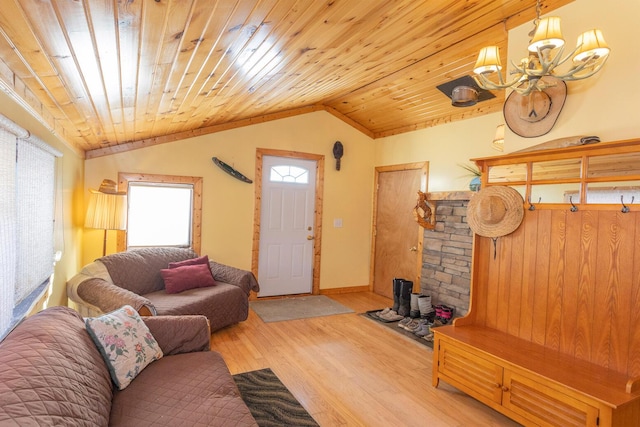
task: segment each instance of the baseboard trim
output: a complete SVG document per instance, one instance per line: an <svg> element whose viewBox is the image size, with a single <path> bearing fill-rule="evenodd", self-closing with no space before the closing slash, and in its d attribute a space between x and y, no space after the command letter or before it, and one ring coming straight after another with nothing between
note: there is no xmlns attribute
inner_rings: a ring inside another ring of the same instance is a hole
<svg viewBox="0 0 640 427"><path fill-rule="evenodd" d="M338 288L320 289L320 295L342 294L349 293L362 292L366 292L370 291L370 287L367 285L363 286L349 287Z"/></svg>

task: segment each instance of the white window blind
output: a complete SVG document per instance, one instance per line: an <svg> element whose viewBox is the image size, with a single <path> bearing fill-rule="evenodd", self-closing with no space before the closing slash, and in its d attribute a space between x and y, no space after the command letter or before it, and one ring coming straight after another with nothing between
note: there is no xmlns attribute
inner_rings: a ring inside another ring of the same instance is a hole
<svg viewBox="0 0 640 427"><path fill-rule="evenodd" d="M20 128L0 115L0 245L0 337L31 310L32 306L46 289L46 285L53 272L54 260L54 234L55 180L56 158L62 155L37 138L29 136L28 132Z"/></svg>
<svg viewBox="0 0 640 427"><path fill-rule="evenodd" d="M54 253L53 244L53 224L55 185L55 157L37 144L23 140L18 140L16 180L17 244L16 289L15 299L18 303L28 296L34 289L47 280L53 271L53 257Z"/></svg>
<svg viewBox="0 0 640 427"><path fill-rule="evenodd" d="M16 224L15 193L16 139L15 135L0 127L0 249L0 334L4 334L12 322L14 301L13 296L13 290L16 274Z"/></svg>

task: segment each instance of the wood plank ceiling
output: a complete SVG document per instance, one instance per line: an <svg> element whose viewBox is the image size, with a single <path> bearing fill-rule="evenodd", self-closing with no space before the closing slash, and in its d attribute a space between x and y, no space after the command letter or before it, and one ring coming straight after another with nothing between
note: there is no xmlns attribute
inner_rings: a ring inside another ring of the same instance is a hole
<svg viewBox="0 0 640 427"><path fill-rule="evenodd" d="M534 19L534 0L179 0L3 0L0 10L0 85L66 142L89 158L312 111L325 110L374 138L396 134L500 110L505 94L497 92L497 97L466 108L451 107L449 98L435 87L470 73L478 51L484 45L497 44L505 54L508 29ZM572 0L544 0L543 14Z"/></svg>

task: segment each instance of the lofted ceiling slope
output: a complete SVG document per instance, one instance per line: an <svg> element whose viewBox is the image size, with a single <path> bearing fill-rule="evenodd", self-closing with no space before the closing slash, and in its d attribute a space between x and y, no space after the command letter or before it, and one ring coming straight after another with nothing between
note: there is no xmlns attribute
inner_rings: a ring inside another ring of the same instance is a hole
<svg viewBox="0 0 640 427"><path fill-rule="evenodd" d="M0 85L69 145L90 158L313 111L325 110L375 139L501 110L504 94L467 108L455 108L436 86L471 73L476 54L483 45L496 44L506 53L508 29L534 19L536 1L530 0L97 0L3 0L0 10ZM572 0L543 0L543 14Z"/></svg>

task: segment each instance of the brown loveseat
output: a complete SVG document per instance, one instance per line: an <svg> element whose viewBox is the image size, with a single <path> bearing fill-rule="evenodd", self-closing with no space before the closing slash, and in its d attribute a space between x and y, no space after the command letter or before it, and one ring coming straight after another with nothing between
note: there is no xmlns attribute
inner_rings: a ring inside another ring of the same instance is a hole
<svg viewBox="0 0 640 427"><path fill-rule="evenodd" d="M65 307L53 307L31 316L10 332L0 344L0 425L5 426L214 426L257 426L220 354L209 350L210 334L206 318L202 316L160 316L142 318L165 355L144 368L124 390L117 390L111 380L107 365L86 329L82 317L72 309Z"/></svg>
<svg viewBox="0 0 640 427"><path fill-rule="evenodd" d="M168 268L169 263L178 262L196 258L197 254L190 249L170 248L146 248L113 254L100 258L86 266L67 283L67 294L70 300L74 302L79 313L84 316L96 316L116 309L124 305L130 305L142 314L157 315L174 315L197 314L204 315L209 319L212 332L247 319L249 306L248 301L251 291L259 292L259 286L252 272L209 261L209 267L216 282L215 286L191 289L177 293L167 293L160 270Z"/></svg>

